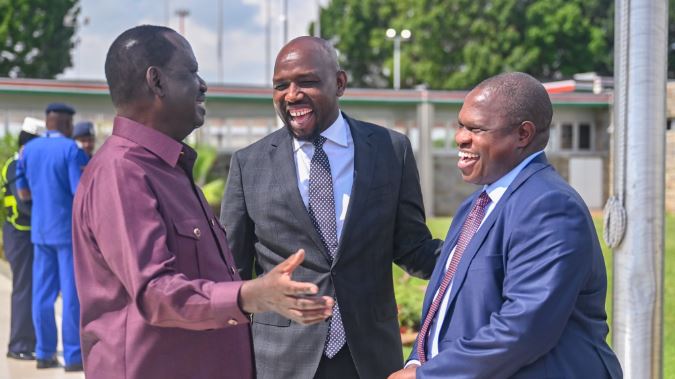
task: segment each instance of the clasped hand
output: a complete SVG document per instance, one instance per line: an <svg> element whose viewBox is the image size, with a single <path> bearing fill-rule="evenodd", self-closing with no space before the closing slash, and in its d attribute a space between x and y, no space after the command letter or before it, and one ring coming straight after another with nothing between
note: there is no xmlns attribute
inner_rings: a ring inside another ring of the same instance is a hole
<svg viewBox="0 0 675 379"><path fill-rule="evenodd" d="M418 367L421 367L418 365L412 364L407 367L393 373L387 378L390 379L415 379L416 377L416 371Z"/></svg>
<svg viewBox="0 0 675 379"><path fill-rule="evenodd" d="M304 250L300 249L265 275L249 281L244 282L240 290L240 303L243 310L249 313L256 313L272 311L282 315L298 323L307 325L320 322L331 316L334 303L334 299L328 296L316 296L318 288L314 283L298 282L291 280L292 272L302 263L305 254Z"/></svg>

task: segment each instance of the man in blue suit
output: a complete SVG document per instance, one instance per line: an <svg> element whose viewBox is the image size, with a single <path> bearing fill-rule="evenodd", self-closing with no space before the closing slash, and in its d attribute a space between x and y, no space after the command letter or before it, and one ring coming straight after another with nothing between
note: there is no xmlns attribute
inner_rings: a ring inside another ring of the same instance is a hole
<svg viewBox="0 0 675 379"><path fill-rule="evenodd" d="M543 151L548 142L552 108L547 92L537 80L524 73L507 73L485 80L468 94L461 110L455 138L459 149L459 168L465 181L483 186L461 205L455 216L425 296L422 316L423 324L416 344L405 368L391 375L389 379L418 378L619 378L623 375L618 360L605 341L608 330L605 311L606 273L602 254L591 217L582 199L556 172L548 162Z"/></svg>

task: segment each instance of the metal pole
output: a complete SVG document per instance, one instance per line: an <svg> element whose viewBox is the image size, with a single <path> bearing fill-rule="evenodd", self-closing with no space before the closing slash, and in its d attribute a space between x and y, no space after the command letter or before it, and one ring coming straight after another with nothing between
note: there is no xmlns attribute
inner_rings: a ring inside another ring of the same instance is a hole
<svg viewBox="0 0 675 379"><path fill-rule="evenodd" d="M401 40L398 34L394 39L394 79L393 86L395 90L400 90L400 44Z"/></svg>
<svg viewBox="0 0 675 379"><path fill-rule="evenodd" d="M283 24L283 44L285 45L288 41L288 0L282 0L282 4L283 6L282 10Z"/></svg>
<svg viewBox="0 0 675 379"><path fill-rule="evenodd" d="M663 355L663 288L665 137L665 115L667 32L667 0L616 0L617 29L623 18L627 25L622 32L627 41L623 46L627 51L618 50L616 54L626 54L627 63L626 70L618 72L617 83L621 86L624 82L627 90L618 92L617 107L623 104L624 108L616 110L618 116L625 112L625 144L626 152L625 189L625 205L627 216L625 238L614 251L614 287L613 344L622 365L625 378L661 378ZM616 125L624 121L617 117Z"/></svg>
<svg viewBox="0 0 675 379"><path fill-rule="evenodd" d="M164 19L165 17L164 23L166 27L170 27L170 1L168 0L166 0L164 1L165 5L165 12Z"/></svg>
<svg viewBox="0 0 675 379"><path fill-rule="evenodd" d="M217 49L218 69L218 82L223 84L224 80L223 54L223 32L224 25L223 14L224 8L223 4L223 0L219 0L218 3L218 45Z"/></svg>
<svg viewBox="0 0 675 379"><path fill-rule="evenodd" d="M321 19L320 21L321 13L321 5L319 0L316 0L317 12L317 19L315 25L314 36L317 37L321 38Z"/></svg>
<svg viewBox="0 0 675 379"><path fill-rule="evenodd" d="M266 0L266 15L265 40L265 82L269 85L271 85L272 74L270 69L271 65L271 0Z"/></svg>

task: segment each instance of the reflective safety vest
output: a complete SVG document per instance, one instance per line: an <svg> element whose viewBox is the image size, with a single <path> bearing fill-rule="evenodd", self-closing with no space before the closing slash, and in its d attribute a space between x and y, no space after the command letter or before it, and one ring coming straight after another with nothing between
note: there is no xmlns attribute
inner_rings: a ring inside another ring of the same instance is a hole
<svg viewBox="0 0 675 379"><path fill-rule="evenodd" d="M2 185L4 188L4 206L6 209L7 215L6 220L16 229L22 231L30 231L30 215L22 214L19 210L16 197L12 193L10 188L16 179L16 162L18 158L18 154L15 154L6 161L2 168L1 177Z"/></svg>

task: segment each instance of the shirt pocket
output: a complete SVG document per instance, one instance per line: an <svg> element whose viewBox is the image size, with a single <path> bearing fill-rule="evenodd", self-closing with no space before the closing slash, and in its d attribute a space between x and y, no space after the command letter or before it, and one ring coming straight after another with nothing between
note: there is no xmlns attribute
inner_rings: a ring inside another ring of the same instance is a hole
<svg viewBox="0 0 675 379"><path fill-rule="evenodd" d="M175 239L175 247L173 250L176 257L176 270L181 273L185 274L190 279L196 279L201 277L198 255L200 241L208 230L203 223L195 219L173 221L174 230L176 234Z"/></svg>

